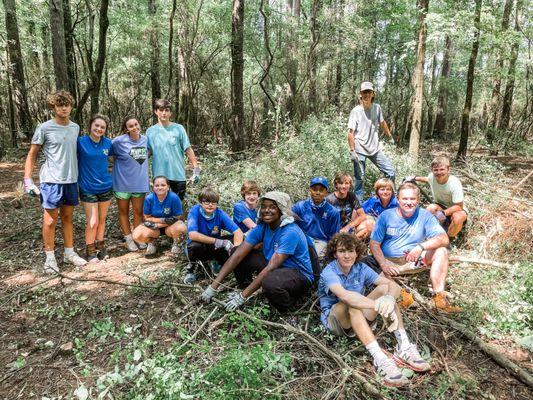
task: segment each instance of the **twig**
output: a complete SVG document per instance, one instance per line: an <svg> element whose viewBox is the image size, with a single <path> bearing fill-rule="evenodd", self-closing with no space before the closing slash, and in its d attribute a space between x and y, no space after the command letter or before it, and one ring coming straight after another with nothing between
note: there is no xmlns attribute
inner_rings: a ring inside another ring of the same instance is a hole
<svg viewBox="0 0 533 400"><path fill-rule="evenodd" d="M181 344L176 351L177 353L184 347L196 338L197 336L204 328L218 309L218 305L217 307L216 305L209 315L191 337Z"/></svg>
<svg viewBox="0 0 533 400"><path fill-rule="evenodd" d="M514 190L518 189L521 185L525 183L533 174L533 170L531 170L527 175L526 177L525 177L521 180L515 185L511 188Z"/></svg>
<svg viewBox="0 0 533 400"><path fill-rule="evenodd" d="M496 267L507 268L511 267L512 265L507 263L503 263L486 259L480 258L472 258L460 256L450 256L449 259L449 263L461 263L461 262L492 266Z"/></svg>

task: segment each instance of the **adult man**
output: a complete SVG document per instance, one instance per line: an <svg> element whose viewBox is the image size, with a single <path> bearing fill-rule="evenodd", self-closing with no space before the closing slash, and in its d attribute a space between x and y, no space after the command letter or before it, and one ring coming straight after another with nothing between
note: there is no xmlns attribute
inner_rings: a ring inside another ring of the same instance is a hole
<svg viewBox="0 0 533 400"><path fill-rule="evenodd" d="M348 124L348 142L350 150L350 157L354 164L354 190L360 201L363 202L363 183L367 157L388 178L394 181L395 175L394 167L382 150L382 147L379 141L379 126L383 130L386 135L392 138L392 135L385 120L380 106L374 102L375 93L372 82L362 82L360 90L360 98L361 102L351 111Z"/></svg>
<svg viewBox="0 0 533 400"><path fill-rule="evenodd" d="M450 160L445 156L436 156L431 163L431 173L426 177L413 176L406 179L412 181L429 183L432 193L434 203L428 206L426 209L432 213L447 232L450 239L458 235L467 219L467 213L464 204L464 195L462 185L459 179L455 176L450 174Z"/></svg>
<svg viewBox="0 0 533 400"><path fill-rule="evenodd" d="M444 290L448 267L448 252L446 247L449 243L448 237L438 222L429 211L419 208L420 189L414 184L407 181L399 187L398 194L399 208L385 210L379 217L371 236L370 247L373 256L386 276L394 276L405 273L410 273L415 268L426 265L430 267L430 279L434 295L433 300L437 310L447 313L462 311L457 307L451 306L447 298L447 294Z"/></svg>

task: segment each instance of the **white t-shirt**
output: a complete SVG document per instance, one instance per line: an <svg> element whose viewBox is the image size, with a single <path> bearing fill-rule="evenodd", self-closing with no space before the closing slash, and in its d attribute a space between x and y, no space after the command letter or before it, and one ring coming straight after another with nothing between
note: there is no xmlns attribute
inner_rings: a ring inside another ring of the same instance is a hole
<svg viewBox="0 0 533 400"><path fill-rule="evenodd" d="M448 208L458 203L464 202L464 195L462 185L460 181L456 176L450 175L446 183L442 184L439 184L433 174L431 172L428 176L429 183L432 193L434 202L438 203ZM463 208L466 209L463 204Z"/></svg>
<svg viewBox="0 0 533 400"><path fill-rule="evenodd" d="M379 142L379 126L384 120L382 110L379 104L373 103L369 109L364 109L363 105L358 105L352 109L349 119L348 128L353 130L356 144L356 152L370 157L382 149Z"/></svg>

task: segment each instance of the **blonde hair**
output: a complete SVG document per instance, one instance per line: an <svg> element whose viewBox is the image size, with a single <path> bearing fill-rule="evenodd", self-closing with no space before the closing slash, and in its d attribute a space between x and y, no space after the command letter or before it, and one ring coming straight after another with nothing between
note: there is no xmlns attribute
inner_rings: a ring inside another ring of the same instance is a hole
<svg viewBox="0 0 533 400"><path fill-rule="evenodd" d="M394 193L394 184L392 180L388 178L380 178L375 182L373 187L375 192L376 196L378 195L378 190L384 187L390 187L393 193Z"/></svg>
<svg viewBox="0 0 533 400"><path fill-rule="evenodd" d="M443 155L441 155L434 158L431 164L431 168L442 166L448 167L449 169L450 165L450 161L448 157Z"/></svg>

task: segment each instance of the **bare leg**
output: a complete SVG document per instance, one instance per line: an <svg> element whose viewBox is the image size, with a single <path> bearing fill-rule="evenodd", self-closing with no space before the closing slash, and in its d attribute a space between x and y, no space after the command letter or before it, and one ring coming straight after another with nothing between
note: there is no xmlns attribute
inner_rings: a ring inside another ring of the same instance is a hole
<svg viewBox="0 0 533 400"><path fill-rule="evenodd" d="M73 248L73 216L74 206L64 205L60 207L60 212L59 212L62 224L62 233L64 241L64 248Z"/></svg>
<svg viewBox="0 0 533 400"><path fill-rule="evenodd" d="M44 251L53 251L55 247L54 238L55 240L55 230L57 223L59 213L59 209L44 209L43 218L42 237L43 235Z"/></svg>
<svg viewBox="0 0 533 400"><path fill-rule="evenodd" d="M86 244L91 244L95 243L98 225L98 203L82 202L85 212L86 217L85 240Z"/></svg>
<svg viewBox="0 0 533 400"><path fill-rule="evenodd" d="M434 250L428 250L426 254L426 263L431 266L430 273L430 278L434 292L437 293L444 291L447 273L448 271L448 250L444 247L440 247Z"/></svg>
<svg viewBox="0 0 533 400"><path fill-rule="evenodd" d="M128 235L131 234L131 228L129 220L129 206L130 202L129 200L119 199L117 197L117 204L119 220L120 227L124 235Z"/></svg>
<svg viewBox="0 0 533 400"><path fill-rule="evenodd" d="M111 200L103 202L101 202L97 203L98 207L98 220L96 234L96 240L100 241L104 240L106 221L108 210L111 203Z"/></svg>
<svg viewBox="0 0 533 400"><path fill-rule="evenodd" d="M463 225L467 218L467 216L466 212L461 210L461 211L454 212L451 216L452 221L448 229L448 235L451 237L455 237L460 232L463 227Z"/></svg>
<svg viewBox="0 0 533 400"><path fill-rule="evenodd" d="M154 239L159 237L160 233L159 229L151 229L146 227L142 225L141 225L137 227L136 227L133 232L132 234L133 240L139 243L148 243L152 241Z"/></svg>
<svg viewBox="0 0 533 400"><path fill-rule="evenodd" d="M173 239L178 239L182 236L186 234L187 230L185 225L183 221L180 220L169 226L165 229L165 234L169 237Z"/></svg>
<svg viewBox="0 0 533 400"><path fill-rule="evenodd" d="M140 197L138 198L131 198L133 213L133 228L135 228L141 224L142 223L143 213L144 197Z"/></svg>

